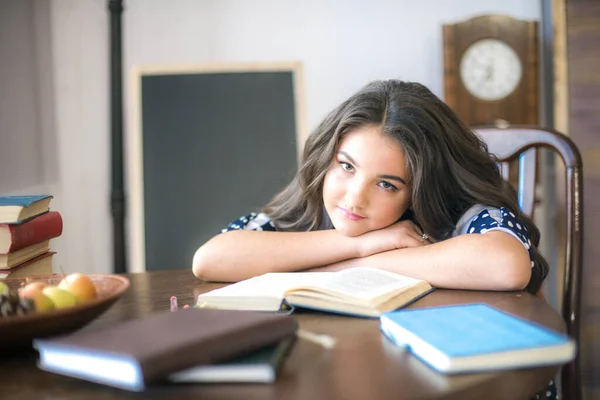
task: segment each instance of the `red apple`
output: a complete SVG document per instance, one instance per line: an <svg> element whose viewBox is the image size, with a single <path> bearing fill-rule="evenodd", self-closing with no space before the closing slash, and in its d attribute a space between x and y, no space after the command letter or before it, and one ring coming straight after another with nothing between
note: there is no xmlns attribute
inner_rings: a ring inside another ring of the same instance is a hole
<svg viewBox="0 0 600 400"><path fill-rule="evenodd" d="M40 281L36 281L28 284L22 288L18 289L18 293L21 298L30 297L37 293L41 293L42 289L47 286L47 283Z"/></svg>

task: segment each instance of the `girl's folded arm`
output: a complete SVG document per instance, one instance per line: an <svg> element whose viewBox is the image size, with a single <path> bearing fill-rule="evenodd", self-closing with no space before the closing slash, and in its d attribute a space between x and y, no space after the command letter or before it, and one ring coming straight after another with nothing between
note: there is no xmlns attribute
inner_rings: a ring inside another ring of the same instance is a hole
<svg viewBox="0 0 600 400"><path fill-rule="evenodd" d="M413 247L389 251L362 258L357 258L314 270L338 270L358 266L368 266L387 270L427 281L434 287L443 288L477 290L521 290L526 287L531 276L531 261L527 251L517 239L506 233L493 231L482 234L467 234L422 247Z"/></svg>
<svg viewBox="0 0 600 400"><path fill-rule="evenodd" d="M245 279L268 272L289 272L301 270L317 266L330 264L359 256L357 239L341 235L335 230L330 230L306 232L275 232L236 230L217 235L198 249L193 258L193 272L199 278L212 281L232 282Z"/></svg>

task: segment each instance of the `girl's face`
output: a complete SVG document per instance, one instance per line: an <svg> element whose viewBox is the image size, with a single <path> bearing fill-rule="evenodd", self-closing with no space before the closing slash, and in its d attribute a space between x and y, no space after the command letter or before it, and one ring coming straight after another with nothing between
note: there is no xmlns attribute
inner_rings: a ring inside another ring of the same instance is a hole
<svg viewBox="0 0 600 400"><path fill-rule="evenodd" d="M410 205L411 189L407 185L409 178L403 150L399 144L392 139L383 135L377 127L363 127L354 130L345 136L340 143L331 165L325 175L323 191L324 205L334 227L345 236L356 236L386 227L398 221Z"/></svg>

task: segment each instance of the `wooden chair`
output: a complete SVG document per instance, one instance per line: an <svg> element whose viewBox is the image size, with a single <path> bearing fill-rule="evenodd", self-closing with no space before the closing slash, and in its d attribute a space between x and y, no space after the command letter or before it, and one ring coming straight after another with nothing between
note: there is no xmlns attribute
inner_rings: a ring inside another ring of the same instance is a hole
<svg viewBox="0 0 600 400"><path fill-rule="evenodd" d="M575 145L567 136L552 130L526 126L511 126L507 128L475 127L475 131L487 144L490 152L496 155L501 163L501 169L504 177L508 180L509 162L519 159L518 192L519 204L523 212L531 216L534 206L536 175L536 149L543 147L552 149L560 155L564 162L566 173L566 240L562 308L561 312L566 324L568 334L580 344L580 317L582 262L582 227L583 221L582 198L582 163L580 153ZM581 400L581 382L579 354L576 359L568 365L564 366L561 372L561 383L563 398L570 400Z"/></svg>

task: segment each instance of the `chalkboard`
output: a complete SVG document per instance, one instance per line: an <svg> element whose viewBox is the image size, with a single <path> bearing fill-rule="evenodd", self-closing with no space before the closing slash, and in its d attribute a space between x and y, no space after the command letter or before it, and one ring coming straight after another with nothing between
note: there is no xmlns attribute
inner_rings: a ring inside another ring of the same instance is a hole
<svg viewBox="0 0 600 400"><path fill-rule="evenodd" d="M291 180L297 170L299 150L303 141L299 90L301 65L295 63L271 65L230 65L197 67L192 69L176 69L136 68L132 74L132 119L129 148L131 168L128 198L128 248L130 271L190 268L194 251L232 221L249 212L258 211Z"/></svg>

